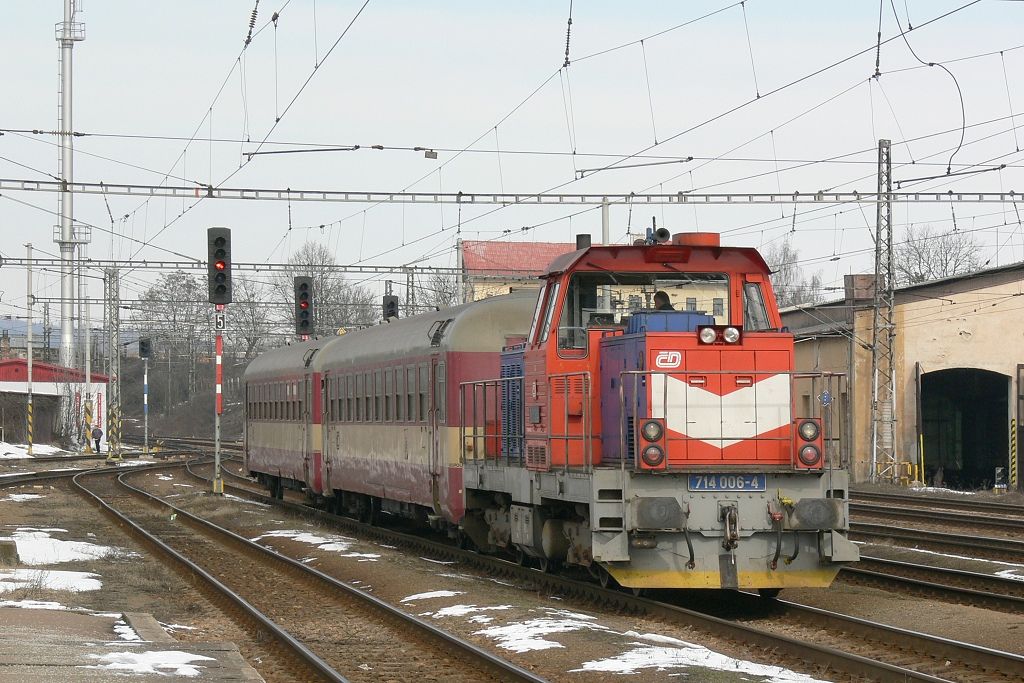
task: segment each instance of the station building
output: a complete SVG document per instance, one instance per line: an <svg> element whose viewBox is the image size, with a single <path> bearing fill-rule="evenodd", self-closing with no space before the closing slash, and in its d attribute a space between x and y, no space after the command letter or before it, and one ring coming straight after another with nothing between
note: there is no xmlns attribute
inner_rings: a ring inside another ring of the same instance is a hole
<svg viewBox="0 0 1024 683"><path fill-rule="evenodd" d="M1011 489L1022 487L1018 469L1019 445L1024 434L1024 284L1024 262L904 287L896 289L894 358L896 383L896 460L918 465L926 482L967 490L994 486L996 468L1002 468ZM838 427L851 448L851 471L855 481L870 481L872 464L872 372L871 358L874 275L847 275L843 299L783 310L782 321L795 335L797 370L846 373L846 389L833 399L840 418ZM821 397L797 395L797 405L816 407Z"/></svg>
<svg viewBox="0 0 1024 683"><path fill-rule="evenodd" d="M491 241L459 240L458 249L461 283L465 301L473 301L522 289L539 288L540 284L539 277L557 257L576 250L576 243Z"/></svg>
<svg viewBox="0 0 1024 683"><path fill-rule="evenodd" d="M96 373L91 373L91 386L86 387L84 371L43 362L33 362L32 384L34 428L33 441L37 443L49 443L61 437L61 398L69 398L66 409L73 410L78 424L83 424L84 404L87 388L92 397L93 405L92 424L100 424L106 433L107 376ZM0 360L0 441L27 442L27 417L28 371L26 358L9 358Z"/></svg>

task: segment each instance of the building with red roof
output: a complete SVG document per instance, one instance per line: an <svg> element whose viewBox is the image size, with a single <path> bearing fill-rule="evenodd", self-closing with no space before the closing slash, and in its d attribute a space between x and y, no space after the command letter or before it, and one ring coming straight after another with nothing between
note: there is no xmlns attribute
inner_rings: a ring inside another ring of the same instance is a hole
<svg viewBox="0 0 1024 683"><path fill-rule="evenodd" d="M70 407L74 415L81 417L84 411L83 403L88 392L93 404L92 424L98 424L105 427L106 399L108 377L98 373L90 373L91 385L87 388L85 384L85 373L81 370L44 362L34 361L32 367L32 384L34 427L34 442L45 443L60 435L60 400L65 397L71 402ZM22 442L26 440L26 412L28 388L28 364L25 358L0 359L0 441L18 440Z"/></svg>
<svg viewBox="0 0 1024 683"><path fill-rule="evenodd" d="M576 250L575 243L492 241L461 240L458 245L460 266L467 300L476 300L525 288L535 288L539 285L538 276L545 272L552 261L562 255Z"/></svg>

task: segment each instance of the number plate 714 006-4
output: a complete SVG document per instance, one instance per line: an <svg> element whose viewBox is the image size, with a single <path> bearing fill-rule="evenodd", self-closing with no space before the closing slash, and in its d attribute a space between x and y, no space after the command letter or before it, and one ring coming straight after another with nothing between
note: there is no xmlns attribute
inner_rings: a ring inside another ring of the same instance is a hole
<svg viewBox="0 0 1024 683"><path fill-rule="evenodd" d="M766 474L734 474L710 473L708 474L689 474L688 479L688 490L693 491L766 491Z"/></svg>

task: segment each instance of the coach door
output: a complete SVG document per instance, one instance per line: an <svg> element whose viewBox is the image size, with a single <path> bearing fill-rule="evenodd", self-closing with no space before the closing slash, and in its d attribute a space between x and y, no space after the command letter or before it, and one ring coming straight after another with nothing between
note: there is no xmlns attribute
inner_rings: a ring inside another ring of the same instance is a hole
<svg viewBox="0 0 1024 683"><path fill-rule="evenodd" d="M430 443L430 464L431 486L432 495L435 511L441 511L441 499L440 482L447 464L444 460L444 440L442 433L446 416L445 379L445 364L439 355L431 358L430 375L430 393L429 421L431 434Z"/></svg>

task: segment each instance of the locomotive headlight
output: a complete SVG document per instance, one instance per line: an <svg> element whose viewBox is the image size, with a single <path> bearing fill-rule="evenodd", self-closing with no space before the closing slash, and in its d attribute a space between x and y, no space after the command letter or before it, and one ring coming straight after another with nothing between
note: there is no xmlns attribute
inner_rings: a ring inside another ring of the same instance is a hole
<svg viewBox="0 0 1024 683"><path fill-rule="evenodd" d="M820 450L814 445L808 444L801 447L798 452L799 459L804 465L809 467L817 464L821 457Z"/></svg>
<svg viewBox="0 0 1024 683"><path fill-rule="evenodd" d="M740 333L738 329L734 327L726 327L723 331L722 335L725 342L730 344L734 344L738 342L740 338Z"/></svg>
<svg viewBox="0 0 1024 683"><path fill-rule="evenodd" d="M717 338L717 334L714 328L708 327L700 329L699 336L699 340L705 344L713 344Z"/></svg>
<svg viewBox="0 0 1024 683"><path fill-rule="evenodd" d="M656 467L662 464L665 458L665 454L663 450L660 446L652 444L646 447L642 452L641 456L644 463L650 467Z"/></svg>
<svg viewBox="0 0 1024 683"><path fill-rule="evenodd" d="M799 433L801 438L806 441L813 441L817 439L820 433L820 429L816 421L810 420L805 420L799 426Z"/></svg>
<svg viewBox="0 0 1024 683"><path fill-rule="evenodd" d="M651 442L660 440L663 433L663 429L660 423L654 420L649 420L643 424L641 431L643 438Z"/></svg>

